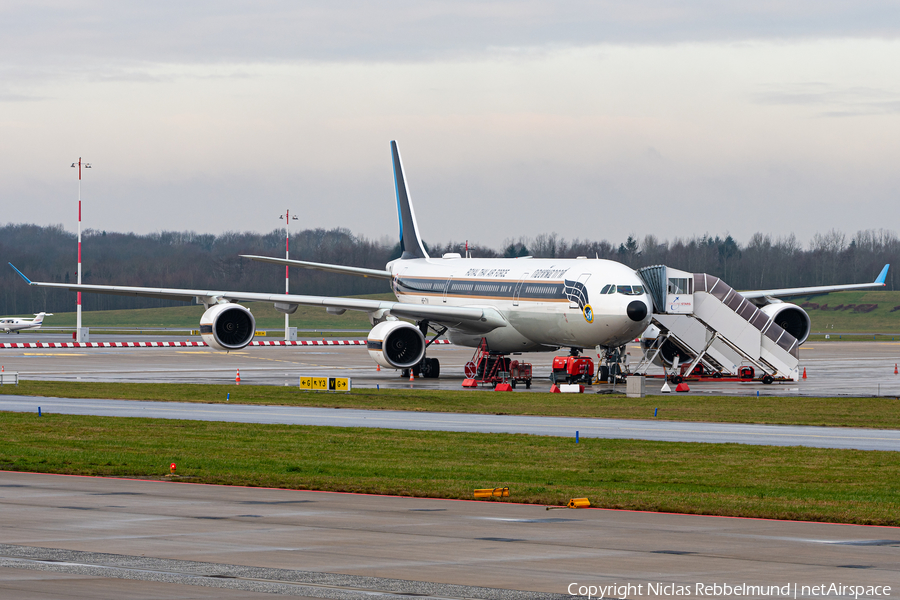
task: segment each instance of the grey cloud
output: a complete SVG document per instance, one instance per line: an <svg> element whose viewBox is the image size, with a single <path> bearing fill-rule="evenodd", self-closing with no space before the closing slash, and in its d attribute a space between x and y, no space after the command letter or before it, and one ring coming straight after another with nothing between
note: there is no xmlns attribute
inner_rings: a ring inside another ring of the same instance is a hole
<svg viewBox="0 0 900 600"><path fill-rule="evenodd" d="M15 102L25 102L42 101L47 99L46 97L34 95L0 91L0 103Z"/></svg>
<svg viewBox="0 0 900 600"><path fill-rule="evenodd" d="M0 50L5 62L56 64L72 67L92 62L197 63L279 61L414 61L482 54L486 49L609 43L664 43L824 37L896 37L900 32L900 4L886 0L863 2L848 0L753 1L723 2L710 0L677 4L666 0L568 1L424 1L402 0L392 3L315 1L210 1L134 3L110 1L22 3L0 9Z"/></svg>
<svg viewBox="0 0 900 600"><path fill-rule="evenodd" d="M824 109L818 115L825 117L844 117L892 114L900 112L900 94L894 91L867 87L840 87L820 82L809 82L785 86L778 86L770 90L755 95L753 99L757 103L767 105L787 105L820 106Z"/></svg>

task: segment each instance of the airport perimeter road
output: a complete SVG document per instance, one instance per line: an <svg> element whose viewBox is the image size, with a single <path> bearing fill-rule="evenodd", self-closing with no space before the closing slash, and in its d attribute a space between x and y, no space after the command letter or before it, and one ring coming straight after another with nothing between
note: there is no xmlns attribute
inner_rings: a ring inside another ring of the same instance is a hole
<svg viewBox="0 0 900 600"><path fill-rule="evenodd" d="M0 597L38 599L57 598L264 598L277 594L349 600L377 597L480 598L499 600L566 597L570 584L601 586L631 584L635 589L605 597L658 598L665 594L648 594L647 583L688 585L693 598L696 584L788 585L797 587L827 584L891 586L891 597L900 589L900 529L889 528L583 509L547 511L541 506L196 485L162 482L0 472Z"/></svg>
<svg viewBox="0 0 900 600"><path fill-rule="evenodd" d="M0 395L0 411L37 412L38 406L45 413L236 422L248 423L381 428L416 430L494 433L517 433L548 436L574 437L577 430L581 437L712 443L732 443L869 450L900 451L900 430L691 422L469 414L402 411L382 411L304 407L215 404L31 397Z"/></svg>
<svg viewBox="0 0 900 600"><path fill-rule="evenodd" d="M297 385L300 375L346 376L352 378L354 387L373 387L439 389L461 389L465 363L472 358L473 349L443 345L430 347L427 354L441 361L441 379L417 379L413 385L393 370L377 371L364 347L249 347L240 351L225 353L203 348L0 349L0 363L6 370L19 372L22 378L40 380L203 383L232 383L238 368L244 385ZM900 362L900 342L812 342L801 347L801 366L807 369L808 379L797 382L773 384L723 382L714 380L690 384L692 393L726 395L838 396L844 395L865 396L885 395L900 396L900 376L894 375L894 365ZM535 377L532 391L548 391L552 353L532 353L513 357L533 364ZM3 336L5 342L61 341L39 333ZM658 378L647 381L647 393L657 394L662 384ZM632 364L637 363L641 355L639 345L628 346ZM117 336L116 340L151 341L140 336ZM115 341L112 336L92 336L93 341ZM610 389L609 385L596 385L590 391ZM653 367L649 373L661 374L663 370ZM157 336L175 340L175 336ZM525 392L520 385L515 392Z"/></svg>

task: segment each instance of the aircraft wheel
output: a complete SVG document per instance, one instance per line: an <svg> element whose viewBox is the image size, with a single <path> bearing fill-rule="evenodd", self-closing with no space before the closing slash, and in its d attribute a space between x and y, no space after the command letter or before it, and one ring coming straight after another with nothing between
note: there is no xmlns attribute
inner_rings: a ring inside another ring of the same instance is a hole
<svg viewBox="0 0 900 600"><path fill-rule="evenodd" d="M440 366L438 359L429 358L425 358L422 363L422 371L423 377L428 378L439 378Z"/></svg>
<svg viewBox="0 0 900 600"><path fill-rule="evenodd" d="M598 380L601 382L609 382L609 370L608 366L602 365L598 369Z"/></svg>
<svg viewBox="0 0 900 600"><path fill-rule="evenodd" d="M768 385L773 383L774 379L772 376L768 374L764 376L762 380L763 384L764 384Z"/></svg>

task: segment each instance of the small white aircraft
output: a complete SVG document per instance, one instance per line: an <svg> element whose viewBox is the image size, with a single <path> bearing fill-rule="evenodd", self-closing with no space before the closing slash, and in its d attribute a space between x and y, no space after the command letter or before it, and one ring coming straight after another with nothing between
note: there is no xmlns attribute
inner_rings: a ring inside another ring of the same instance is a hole
<svg viewBox="0 0 900 600"><path fill-rule="evenodd" d="M206 309L200 320L200 333L209 347L225 351L241 349L252 341L256 326L252 313L238 302L272 302L277 310L291 315L299 305L324 306L329 313L342 314L348 310L367 312L372 326L366 345L372 358L383 367L421 371L424 377L437 377L441 369L437 359L425 359L427 346L445 333L454 344L478 348L484 338L491 353L502 355L527 351L553 351L567 347L574 355L586 348L619 349L649 328L653 304L643 281L635 270L614 261L581 257L574 259L542 259L527 257L508 259L484 259L463 257L455 253L430 258L422 243L397 144L391 144L402 256L379 270L258 256L245 256L257 261L388 280L398 302L350 298L242 292L33 282L16 269L28 285L68 289L74 291L163 298L202 303ZM883 275L880 282L850 286L829 286L829 290L883 285ZM795 288L786 292L823 293L825 288ZM763 297L775 302L780 290L766 290ZM780 308L797 307L791 304L781 303ZM802 331L794 336L805 339ZM436 335L427 339L430 330Z"/></svg>
<svg viewBox="0 0 900 600"><path fill-rule="evenodd" d="M41 312L35 314L34 319L11 317L0 317L0 328L8 334L14 331L17 335L21 330L28 329L40 329L45 316L54 316L50 313Z"/></svg>

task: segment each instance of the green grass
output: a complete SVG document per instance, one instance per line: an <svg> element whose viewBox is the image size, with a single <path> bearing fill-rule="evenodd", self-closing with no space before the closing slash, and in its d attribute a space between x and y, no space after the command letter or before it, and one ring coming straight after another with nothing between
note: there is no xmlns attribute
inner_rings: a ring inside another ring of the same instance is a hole
<svg viewBox="0 0 900 600"><path fill-rule="evenodd" d="M187 305L175 307L144 309L98 311L86 311L82 313L84 327L126 327L131 328L150 327L174 327L197 329L204 310L203 305ZM371 327L366 314L358 311L348 311L342 315L330 315L321 307L308 307L300 306L291 317L291 326L306 329L367 329ZM258 328L284 328L284 315L274 309L274 305L267 303L250 303L246 305L254 315ZM55 313L44 321L45 327L76 327L76 312ZM396 300L392 293L358 297L392 301ZM28 317L34 315L22 315Z"/></svg>
<svg viewBox="0 0 900 600"><path fill-rule="evenodd" d="M0 469L7 470L123 477L163 478L171 461L178 465L178 474L191 482L448 498L471 498L474 488L510 486L512 502L562 505L571 497L588 497L594 506L653 511L889 525L900 525L900 453L738 445L582 439L577 446L572 439L522 435L451 433L76 416L0 413Z"/></svg>
<svg viewBox="0 0 900 600"><path fill-rule="evenodd" d="M830 334L811 334L808 338L807 342L900 342L900 334L893 334L874 333L851 335L834 333Z"/></svg>
<svg viewBox="0 0 900 600"><path fill-rule="evenodd" d="M893 308L900 305L900 291L851 291L835 293L813 297L809 302L821 305L827 305L831 309L843 305L877 304L878 308L869 313L854 312L853 308L844 310L826 310L811 308L806 308L812 323L812 331L824 333L835 332L861 333L865 332L896 333L900 332L900 310L891 312ZM796 299L792 301L802 305L806 299ZM864 340L871 340L871 336L860 338Z"/></svg>
<svg viewBox="0 0 900 600"><path fill-rule="evenodd" d="M836 398L753 396L657 396L638 399L594 394L502 393L490 391L393 389L376 390L359 388L348 394L317 392L302 392L295 387L149 383L23 381L17 386L3 386L2 393L35 396L224 403L229 393L231 403L466 413L539 415L639 419L653 418L654 409L659 408L657 419L664 420L864 427L900 429L900 399L891 397L865 398Z"/></svg>

